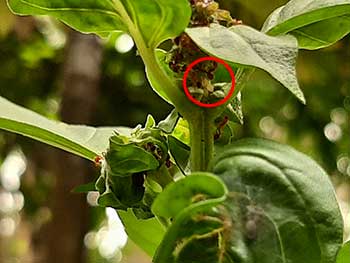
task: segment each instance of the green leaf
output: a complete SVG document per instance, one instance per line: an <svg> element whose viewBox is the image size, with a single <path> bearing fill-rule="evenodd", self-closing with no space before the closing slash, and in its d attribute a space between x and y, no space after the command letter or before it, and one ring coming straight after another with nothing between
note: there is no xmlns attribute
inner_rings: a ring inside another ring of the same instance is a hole
<svg viewBox="0 0 350 263"><path fill-rule="evenodd" d="M147 129L155 127L156 123L152 115L148 114L147 117L145 125L145 129Z"/></svg>
<svg viewBox="0 0 350 263"><path fill-rule="evenodd" d="M14 13L22 15L49 15L59 19L68 25L79 31L86 33L95 33L104 35L116 31L123 31L128 32L135 37L136 31L141 35L148 47L156 48L162 41L180 34L188 24L191 14L190 6L187 0L167 1L169 0L107 0L109 1L97 0L80 1L70 0L53 0L49 1L41 0L8 0L8 4ZM177 23L173 23L176 16ZM135 33L132 29L136 29Z"/></svg>
<svg viewBox="0 0 350 263"><path fill-rule="evenodd" d="M153 256L163 237L165 232L164 228L160 224L157 219L154 218L145 220L138 220L130 209L127 211L117 211L124 225L127 234L130 239L147 253L148 255Z"/></svg>
<svg viewBox="0 0 350 263"><path fill-rule="evenodd" d="M127 31L125 24L113 3L113 1L80 1L78 2L74 0L53 0L49 1L41 0L7 0L10 8L15 14L24 15L50 15L60 20L75 29L81 32L103 34L115 31Z"/></svg>
<svg viewBox="0 0 350 263"><path fill-rule="evenodd" d="M153 87L164 98L169 102L174 101L184 109L192 106L186 98L181 92L174 89L172 82L164 73L156 58L155 51L159 44L166 40L181 34L189 23L191 16L191 7L188 0L179 0L175 1L161 0L89 0L85 1L65 0L53 0L48 2L44 0L7 0L10 7L14 13L24 15L50 15L59 19L74 28L82 32L89 33L97 33L102 36L106 36L117 31L123 31L127 32L131 35L146 66L147 74Z"/></svg>
<svg viewBox="0 0 350 263"><path fill-rule="evenodd" d="M97 201L98 205L102 207L113 207L111 208L126 210L127 208L128 207L119 201L111 190L107 190L107 191L100 195Z"/></svg>
<svg viewBox="0 0 350 263"><path fill-rule="evenodd" d="M99 191L100 195L98 199L98 205L105 207L111 207L117 209L126 210L129 208L139 208L142 206L141 201L143 197L145 192L144 181L144 174L131 174L128 176L123 177L119 176L110 176L108 172L102 167L101 175L96 182L95 187Z"/></svg>
<svg viewBox="0 0 350 263"><path fill-rule="evenodd" d="M158 216L167 219L172 218L172 224L168 229L154 257L153 262L158 263L173 263L177 262L186 263L194 262L213 263L218 258L220 250L218 246L225 237L219 236L219 232L223 231L224 225L223 219L219 217L217 210L221 209L217 206L223 203L226 198L227 190L222 181L217 177L209 173L194 173L168 186L157 198L152 207L152 211ZM214 248L210 249L212 245Z"/></svg>
<svg viewBox="0 0 350 263"><path fill-rule="evenodd" d="M180 118L172 134L174 137L183 143L190 145L190 136L189 125L187 121L182 118Z"/></svg>
<svg viewBox="0 0 350 263"><path fill-rule="evenodd" d="M177 139L176 137L169 135L168 138L169 150L171 154L171 155L174 159L176 164L182 172L184 175L188 164L190 156L190 147L186 144Z"/></svg>
<svg viewBox="0 0 350 263"><path fill-rule="evenodd" d="M157 197L152 206L152 210L155 215L166 218L171 218L176 219L180 212L188 207L192 204L200 202L204 202L208 199L220 199L224 200L227 190L225 186L220 179L209 173L195 173L167 186L163 192Z"/></svg>
<svg viewBox="0 0 350 263"><path fill-rule="evenodd" d="M313 160L289 147L270 141L259 139L247 139L233 143L222 150L215 158L212 171L224 181L230 192L227 202L228 207L235 208L238 201L241 212L240 221L233 217L233 221L236 225L241 226L243 237L239 243L232 245L231 253L237 262L255 262L264 263L279 262L298 263L302 262L315 263L334 263L337 252L342 245L343 231L342 218L332 185L327 175Z"/></svg>
<svg viewBox="0 0 350 263"><path fill-rule="evenodd" d="M189 2L185 0L170 1L166 0L121 0L134 24L140 31L148 47L156 47L163 41L180 34L187 26L190 20L191 14L191 10ZM177 23L174 23L175 19Z"/></svg>
<svg viewBox="0 0 350 263"><path fill-rule="evenodd" d="M36 113L12 103L4 98L0 97L0 128L9 131L23 135L42 142L64 150L88 159L92 160L103 152L108 148L109 138L117 131L126 134L131 130L127 128L111 128L113 127L97 128L80 125L70 125L60 122L50 120Z"/></svg>
<svg viewBox="0 0 350 263"><path fill-rule="evenodd" d="M274 36L289 33L295 36L298 40L299 44L299 48L312 50L326 47L338 41L350 32L350 0L336 0L332 1L326 0L320 0L316 1L312 0L292 0L285 5L275 10L266 21L262 29L262 31Z"/></svg>
<svg viewBox="0 0 350 263"><path fill-rule="evenodd" d="M95 191L97 190L95 186L95 182L91 182L86 184L80 185L76 187L71 191L74 193L87 193L91 191Z"/></svg>
<svg viewBox="0 0 350 263"><path fill-rule="evenodd" d="M160 49L156 49L155 53L157 62L161 68L164 73L168 76L170 80L174 85L175 86L179 86L179 90L181 87L181 82L182 78L178 79L177 78L176 74L172 71L166 62L166 55L167 55L166 51ZM153 90L164 100L171 105L172 105L172 103L166 94L164 88L157 80L157 76L155 76L153 72L148 70L147 66L146 68L146 75L149 82Z"/></svg>
<svg viewBox="0 0 350 263"><path fill-rule="evenodd" d="M244 121L244 118L242 108L242 104L241 93L240 93L235 97L234 97L232 101L227 107L223 114L224 116L228 116L229 120L236 123L243 125Z"/></svg>
<svg viewBox="0 0 350 263"><path fill-rule="evenodd" d="M272 37L267 35L247 26L241 25L228 28L219 25L213 24L209 27L199 27L186 29L186 33L192 38L194 42L206 52L212 55L233 63L243 66L259 68L267 72L293 93L299 100L305 103L305 99L303 94L299 87L295 70L298 48L296 39L291 36L284 36Z"/></svg>
<svg viewBox="0 0 350 263"><path fill-rule="evenodd" d="M132 176L124 177L117 177L115 176L109 177L110 184L109 186L117 199L122 204L126 207L139 207L139 203L142 199L145 191L143 174L133 174ZM116 206L112 206L118 209L120 208Z"/></svg>
<svg viewBox="0 0 350 263"><path fill-rule="evenodd" d="M336 263L350 263L350 241L348 241L348 242L344 244L341 250L339 251Z"/></svg>
<svg viewBox="0 0 350 263"><path fill-rule="evenodd" d="M177 124L180 117L179 113L174 109L174 111L173 109L169 115L168 115L166 119L159 122L158 127L160 129L164 132L168 134L171 134L174 130Z"/></svg>
<svg viewBox="0 0 350 263"><path fill-rule="evenodd" d="M150 170L154 170L158 168L159 164L156 158L152 154L148 152L144 149L133 144L125 144L118 141L116 136L112 136L110 140L110 147L106 155L106 160L108 164L110 171L111 175L122 176L130 176L130 174L142 172Z"/></svg>

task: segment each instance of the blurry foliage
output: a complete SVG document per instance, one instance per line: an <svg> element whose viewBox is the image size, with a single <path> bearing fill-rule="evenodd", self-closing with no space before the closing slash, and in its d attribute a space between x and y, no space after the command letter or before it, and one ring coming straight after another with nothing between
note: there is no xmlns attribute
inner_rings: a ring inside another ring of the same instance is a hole
<svg viewBox="0 0 350 263"><path fill-rule="evenodd" d="M236 137L266 137L291 145L316 159L333 177L335 183L339 184L350 179L350 36L336 45L324 50L316 52L302 51L299 57L298 73L301 86L307 99L307 105L302 105L287 91L278 87L279 84L262 72L257 72L242 93L245 121L243 126L235 125ZM52 118L56 118L59 107L64 50L62 45L55 43L43 28L48 28L51 33L64 35L64 27L54 29L56 25L49 20L37 22L27 38L23 39L16 30L23 21L10 15L3 0L0 7L0 95ZM134 47L131 51L121 54L115 50L115 41L119 38L119 34L105 42L100 96L94 124L99 125L128 126L134 127L139 123L143 123L149 111L159 121L167 115L171 108L156 95L148 85L144 75L143 64ZM245 23L259 28L269 12L286 1L279 0L269 1L221 0L221 4ZM25 214L38 218L44 213L41 207L47 198L52 183L43 170L42 175L35 178L34 183L23 182L22 187L25 197ZM29 157L36 148L32 141L11 134L0 132L0 164L15 144L20 144L25 154ZM104 209L93 207L91 211L91 229L98 228L105 218ZM94 251L91 256L95 260L100 257ZM17 246L23 246L19 242Z"/></svg>

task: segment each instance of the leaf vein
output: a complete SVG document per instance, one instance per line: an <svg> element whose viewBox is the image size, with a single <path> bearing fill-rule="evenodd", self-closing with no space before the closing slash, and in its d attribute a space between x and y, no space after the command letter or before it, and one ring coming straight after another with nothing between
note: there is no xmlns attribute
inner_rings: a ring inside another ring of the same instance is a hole
<svg viewBox="0 0 350 263"><path fill-rule="evenodd" d="M69 11L74 12L97 12L103 14L120 18L120 15L114 12L106 10L101 9L83 8L75 8L69 7L53 8L45 7L30 3L30 2L23 0L21 0L19 1L26 5L43 10L51 12L56 11L60 11L65 12Z"/></svg>

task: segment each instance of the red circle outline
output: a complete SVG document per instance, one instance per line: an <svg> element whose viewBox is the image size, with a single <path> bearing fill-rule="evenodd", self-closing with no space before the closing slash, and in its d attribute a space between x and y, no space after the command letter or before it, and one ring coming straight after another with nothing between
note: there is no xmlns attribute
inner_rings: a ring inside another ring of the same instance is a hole
<svg viewBox="0 0 350 263"><path fill-rule="evenodd" d="M235 87L235 76L233 71L231 68L225 61L215 57L209 57L211 56L207 57L203 57L199 59L196 60L189 65L184 74L183 79L183 86L185 93L189 100L193 102L195 104L201 107L208 108L212 108L220 106L227 102L233 94ZM187 80L189 73L193 67L199 63L203 62L204 61L214 61L223 65L228 71L232 80L232 84L230 90L225 98L217 102L209 104L205 103L203 103L197 100L191 95L187 86Z"/></svg>

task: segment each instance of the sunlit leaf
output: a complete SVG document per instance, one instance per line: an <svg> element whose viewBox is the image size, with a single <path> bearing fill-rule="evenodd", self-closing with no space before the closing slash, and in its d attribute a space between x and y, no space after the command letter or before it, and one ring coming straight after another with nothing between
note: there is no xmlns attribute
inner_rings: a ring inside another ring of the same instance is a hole
<svg viewBox="0 0 350 263"><path fill-rule="evenodd" d="M175 74L170 68L166 62L166 53L164 50L158 49L156 51L156 55L157 61L159 65L172 82L173 82L174 86L181 88L181 78L179 79L176 78ZM157 78L155 75L146 68L146 75L151 86L154 91L164 100L168 103L172 105L172 103L165 93L163 87L158 83Z"/></svg>
<svg viewBox="0 0 350 263"><path fill-rule="evenodd" d="M116 31L123 31L128 32L134 37L142 37L149 48L150 47L155 48L162 41L180 34L188 24L191 14L190 4L187 0L168 1L166 0L107 0L109 1L97 0L78 1L72 0L53 0L49 1L37 0L8 0L8 4L14 13L24 15L49 15L59 19L68 25L82 32L89 33L95 33L103 35ZM177 23L173 22L176 16Z"/></svg>
<svg viewBox="0 0 350 263"><path fill-rule="evenodd" d="M170 134L173 132L177 124L179 119L180 119L179 113L174 109L167 117L166 119L161 121L158 125L159 129L160 129L164 132Z"/></svg>
<svg viewBox="0 0 350 263"><path fill-rule="evenodd" d="M80 125L70 125L60 122L50 120L36 113L12 103L4 98L0 97L0 129L6 130L23 135L78 155L93 161L95 157L105 151L108 147L108 141L115 131L122 133L127 133L131 130L127 128L111 128L113 127L97 128Z"/></svg>
<svg viewBox="0 0 350 263"><path fill-rule="evenodd" d="M199 27L186 29L186 31L193 40L199 46L205 51L212 55L241 66L258 68L267 72L293 93L300 101L305 102L304 96L298 85L295 68L298 49L297 42L295 38L291 36L284 36L272 37L258 31L250 27L242 25L229 28L213 24L209 27Z"/></svg>
<svg viewBox="0 0 350 263"><path fill-rule="evenodd" d="M312 0L291 0L285 5L275 10L266 21L263 27L262 31L266 32L271 35L280 35L288 33L293 34L298 40L300 48L307 49L316 49L326 47L338 41L350 32L350 0L335 0L331 1L327 0L320 0L316 1Z"/></svg>
<svg viewBox="0 0 350 263"><path fill-rule="evenodd" d="M163 237L165 232L165 230L162 226L158 221L158 220L154 218L145 220L138 220L130 209L127 211L117 211L125 227L125 229L130 239L145 251L148 255L153 256Z"/></svg>
<svg viewBox="0 0 350 263"><path fill-rule="evenodd" d="M172 135L183 143L190 145L190 134L188 122L182 118L180 118L172 134Z"/></svg>
<svg viewBox="0 0 350 263"><path fill-rule="evenodd" d="M343 245L342 249L339 251L336 263L350 263L350 241L347 242L347 243Z"/></svg>

